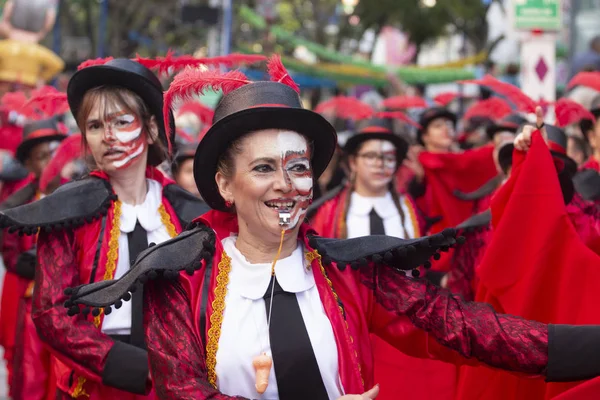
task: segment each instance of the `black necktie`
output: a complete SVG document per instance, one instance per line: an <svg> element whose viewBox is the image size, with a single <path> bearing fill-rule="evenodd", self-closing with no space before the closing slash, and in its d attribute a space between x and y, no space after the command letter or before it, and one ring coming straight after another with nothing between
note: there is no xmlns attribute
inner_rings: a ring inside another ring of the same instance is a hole
<svg viewBox="0 0 600 400"><path fill-rule="evenodd" d="M131 335L130 344L140 348L146 348L145 345L143 323L143 286L138 286L136 291L132 295L132 314ZM132 267L139 253L148 248L147 233L137 220L134 230L128 234L128 238L130 265Z"/></svg>
<svg viewBox="0 0 600 400"><path fill-rule="evenodd" d="M370 222L370 234L373 235L385 235L385 232L383 220L377 213L374 207L369 214Z"/></svg>
<svg viewBox="0 0 600 400"><path fill-rule="evenodd" d="M278 389L279 398L285 400L304 400L308 399L321 400L327 400L328 396L321 375L295 293L284 292L274 276L264 296L268 321L273 282L275 278L273 303L271 309L271 317L269 333L270 343Z"/></svg>

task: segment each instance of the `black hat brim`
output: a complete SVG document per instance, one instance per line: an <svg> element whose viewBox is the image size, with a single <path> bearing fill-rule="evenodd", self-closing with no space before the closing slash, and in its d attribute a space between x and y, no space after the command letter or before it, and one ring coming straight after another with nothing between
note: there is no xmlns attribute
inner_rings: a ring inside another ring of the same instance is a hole
<svg viewBox="0 0 600 400"><path fill-rule="evenodd" d="M15 153L15 157L19 162L24 163L29 155L32 148L39 144L47 142L56 141L61 141L66 138L66 135L57 133L52 135L42 136L26 140L21 143L18 147Z"/></svg>
<svg viewBox="0 0 600 400"><path fill-rule="evenodd" d="M309 110L299 108L269 107L256 107L242 110L222 118L211 127L199 144L194 159L194 176L196 184L203 199L210 207L217 210L226 211L225 201L220 194L215 178L219 159L233 141L248 133L260 130L271 129L277 129L293 131L303 135L311 141L313 152L312 159L313 179L317 180L326 168L335 150L337 143L335 131L331 124L320 115Z"/></svg>
<svg viewBox="0 0 600 400"><path fill-rule="evenodd" d="M420 134L424 133L430 123L434 120L440 118L445 118L451 120L455 125L457 121L457 115L448 110L444 109L440 109L440 110L430 115L425 119L420 121L421 129L417 130Z"/></svg>
<svg viewBox="0 0 600 400"><path fill-rule="evenodd" d="M509 143L501 147L498 153L498 157L499 163L501 167L506 174L508 168L512 167L512 158L514 147L513 143ZM556 152L551 150L551 153L554 158L557 158L564 162L564 168L568 175L572 177L576 174L578 168L576 162L571 158L564 154Z"/></svg>
<svg viewBox="0 0 600 400"><path fill-rule="evenodd" d="M486 133L489 139L492 140L497 133L503 131L510 132L516 135L516 134L518 127L514 127L505 125L492 125L486 129Z"/></svg>
<svg viewBox="0 0 600 400"><path fill-rule="evenodd" d="M359 132L348 139L344 147L344 151L348 154L354 154L360 145L362 143L369 140L385 140L390 142L396 147L396 155L399 162L405 159L408 151L408 143L401 137L392 133L361 133Z"/></svg>
<svg viewBox="0 0 600 400"><path fill-rule="evenodd" d="M155 116L160 138L166 146L167 144L167 139L163 114L163 92L146 79L135 72L120 68L108 65L99 65L90 67L84 68L75 73L69 82L67 90L67 96L69 105L74 116L77 118L80 106L86 93L92 89L103 86L112 86L121 87L130 90L138 95L146 104L150 110L151 114ZM173 115L171 111L169 123L171 135L171 144L174 140L175 126Z"/></svg>

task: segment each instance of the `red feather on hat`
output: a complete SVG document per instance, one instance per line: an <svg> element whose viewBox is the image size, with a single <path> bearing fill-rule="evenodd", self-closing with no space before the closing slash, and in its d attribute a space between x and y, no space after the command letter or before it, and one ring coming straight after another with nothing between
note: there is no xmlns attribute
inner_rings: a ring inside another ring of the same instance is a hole
<svg viewBox="0 0 600 400"><path fill-rule="evenodd" d="M571 89L575 86L584 86L595 90L600 91L600 72L584 72L586 71L577 73L567 84L567 89Z"/></svg>
<svg viewBox="0 0 600 400"><path fill-rule="evenodd" d="M381 112L377 112L375 115L376 117L383 118L397 119L405 122L417 128L417 129L421 129L421 125L416 122L404 114L403 112L399 111L383 111Z"/></svg>
<svg viewBox="0 0 600 400"><path fill-rule="evenodd" d="M22 106L21 110L28 112L36 112L41 115L42 118L50 118L64 113L69 110L66 93L61 92L51 86L45 86L33 91L29 100Z"/></svg>
<svg viewBox="0 0 600 400"><path fill-rule="evenodd" d="M334 109L336 116L343 119L349 119L358 120L371 117L375 111L370 106L353 97L341 96L336 96L317 105L314 111L318 113L322 113L332 109Z"/></svg>
<svg viewBox="0 0 600 400"><path fill-rule="evenodd" d="M39 188L42 192L46 192L48 186L55 178L59 176L64 166L70 162L82 157L82 134L73 134L62 141L56 150L52 158L44 169L40 178Z"/></svg>
<svg viewBox="0 0 600 400"><path fill-rule="evenodd" d="M77 69L80 70L84 68L90 67L92 66L103 65L110 61L114 59L113 57L109 57L105 58L99 58L87 60L83 62L79 65Z"/></svg>
<svg viewBox="0 0 600 400"><path fill-rule="evenodd" d="M224 73L213 70L202 71L190 68L176 75L169 88L164 95L163 115L169 148L171 152L170 133L169 114L175 100L180 99L184 101L191 100L194 94L202 94L209 89L216 91L220 89L224 95L251 82L242 72L235 70Z"/></svg>
<svg viewBox="0 0 600 400"><path fill-rule="evenodd" d="M458 93L454 92L443 92L433 97L433 101L438 104L445 107L446 106L455 99L459 96Z"/></svg>
<svg viewBox="0 0 600 400"><path fill-rule="evenodd" d="M383 106L390 109L420 108L427 108L427 103L423 98L419 96L395 96L386 99L382 102Z"/></svg>
<svg viewBox="0 0 600 400"><path fill-rule="evenodd" d="M174 56L170 49L164 57L148 58L143 58L138 55L133 60L145 66L150 69L158 69L159 74L166 74L179 71L187 67L198 67L204 65L219 65L230 66L257 62L266 60L266 57L262 55L250 55L234 53L225 56L207 57L196 57L189 55Z"/></svg>
<svg viewBox="0 0 600 400"><path fill-rule="evenodd" d="M300 93L300 88L293 80L284 66L279 55L273 55L269 60L267 66L267 71L270 76L272 81L282 83L292 88L298 93Z"/></svg>
<svg viewBox="0 0 600 400"><path fill-rule="evenodd" d="M204 124L211 124L214 116L214 111L197 101L190 101L183 104L177 111L177 116L179 116L188 113L192 113L196 115L200 120Z"/></svg>
<svg viewBox="0 0 600 400"><path fill-rule="evenodd" d="M482 79L476 80L459 81L459 83L468 84L475 84L488 87L495 92L505 97L515 105L519 110L532 113L535 111L537 105L535 101L521 91L518 87L498 80L487 73Z"/></svg>
<svg viewBox="0 0 600 400"><path fill-rule="evenodd" d="M463 117L464 120L468 120L475 117L486 117L495 120L503 118L512 112L512 109L507 102L497 97L491 97L491 98L479 101L472 105L465 113Z"/></svg>
<svg viewBox="0 0 600 400"><path fill-rule="evenodd" d="M562 98L555 102L555 113L558 127L563 127L578 122L583 119L588 119L595 122L595 118L593 114L578 103L567 98Z"/></svg>

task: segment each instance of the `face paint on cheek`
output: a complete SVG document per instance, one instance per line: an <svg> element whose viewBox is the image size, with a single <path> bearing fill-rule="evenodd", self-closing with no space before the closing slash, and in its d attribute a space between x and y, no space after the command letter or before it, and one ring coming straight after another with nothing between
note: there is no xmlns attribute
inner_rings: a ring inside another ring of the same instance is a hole
<svg viewBox="0 0 600 400"><path fill-rule="evenodd" d="M310 154L305 138L297 133L289 131L284 131L279 133L277 142L279 151L281 155L281 165L286 182L294 194L295 207L291 212L291 221L288 227L288 231L294 228L305 214L312 198L313 188L313 181L312 172L310 164Z"/></svg>
<svg viewBox="0 0 600 400"><path fill-rule="evenodd" d="M125 144L133 141L139 138L142 132L142 127L141 123L135 115L129 114L124 115L115 117L113 121L111 121L111 128L114 135L118 141Z"/></svg>
<svg viewBox="0 0 600 400"><path fill-rule="evenodd" d="M383 154L387 157L391 155L395 156L394 157L394 161L385 159L383 164L385 169L390 170L392 174L395 170L397 165L396 158L396 149L393 143L386 140L381 142L381 150Z"/></svg>
<svg viewBox="0 0 600 400"><path fill-rule="evenodd" d="M138 140L134 141L127 149L123 149L123 156L112 162L116 169L122 169L127 167L144 152L145 148L147 144L142 135Z"/></svg>

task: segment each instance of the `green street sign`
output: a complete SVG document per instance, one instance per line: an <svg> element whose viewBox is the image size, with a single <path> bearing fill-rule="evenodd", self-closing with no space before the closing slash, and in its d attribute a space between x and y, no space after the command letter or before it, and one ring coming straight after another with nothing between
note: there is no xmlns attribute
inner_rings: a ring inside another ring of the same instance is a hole
<svg viewBox="0 0 600 400"><path fill-rule="evenodd" d="M562 26L561 15L561 0L511 0L513 4L514 13L515 29L520 30L530 30L534 29L549 30L560 30Z"/></svg>

